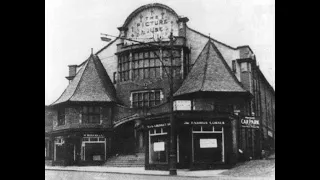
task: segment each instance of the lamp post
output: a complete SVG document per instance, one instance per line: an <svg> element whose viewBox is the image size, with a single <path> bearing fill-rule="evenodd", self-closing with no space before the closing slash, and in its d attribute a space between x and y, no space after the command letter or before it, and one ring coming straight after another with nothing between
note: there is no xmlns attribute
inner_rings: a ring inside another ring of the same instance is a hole
<svg viewBox="0 0 320 180"><path fill-rule="evenodd" d="M173 33L171 32L169 37L170 41L170 66L171 64L170 71L170 77L167 73L169 79L170 89L169 95L170 113L170 122L171 126L170 137L170 143L169 148L170 146L169 155L169 174L172 175L177 175L177 171L176 167L177 161L177 153L176 132L176 125L174 117L173 98L173 49ZM118 37L118 38L135 42L142 44L149 45L160 48L161 50L162 46L160 41L160 44L148 43L143 42L129 39L122 37ZM112 39L104 37L101 37L101 40L109 42ZM106 36L117 37L106 34L101 34ZM161 58L159 57L160 62L161 60L162 65L164 65Z"/></svg>

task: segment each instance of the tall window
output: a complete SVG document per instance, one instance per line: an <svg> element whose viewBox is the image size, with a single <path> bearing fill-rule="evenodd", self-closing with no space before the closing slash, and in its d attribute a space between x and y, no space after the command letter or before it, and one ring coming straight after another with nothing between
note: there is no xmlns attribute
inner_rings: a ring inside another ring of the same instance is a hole
<svg viewBox="0 0 320 180"><path fill-rule="evenodd" d="M61 108L63 109L59 109L58 112L58 126L63 125L65 125L65 108Z"/></svg>
<svg viewBox="0 0 320 180"><path fill-rule="evenodd" d="M85 124L100 124L100 107L98 106L84 106L82 110L82 123Z"/></svg>
<svg viewBox="0 0 320 180"><path fill-rule="evenodd" d="M153 90L155 91L150 91L136 92L132 93L133 100L132 102L132 106L136 108L147 107L151 107L160 104L160 90Z"/></svg>
<svg viewBox="0 0 320 180"><path fill-rule="evenodd" d="M119 68L120 82L129 80L129 73L130 71L129 66L130 68L129 63L130 63L129 58L129 54L123 54L125 55L120 55L119 58L118 63L119 61Z"/></svg>
<svg viewBox="0 0 320 180"><path fill-rule="evenodd" d="M233 72L236 72L236 61L234 60L232 60L232 68Z"/></svg>
<svg viewBox="0 0 320 180"><path fill-rule="evenodd" d="M161 63L157 55L159 56L159 52L149 51L151 52L141 52L133 53L133 78L134 80L138 79L142 79L155 78L161 77L160 70Z"/></svg>

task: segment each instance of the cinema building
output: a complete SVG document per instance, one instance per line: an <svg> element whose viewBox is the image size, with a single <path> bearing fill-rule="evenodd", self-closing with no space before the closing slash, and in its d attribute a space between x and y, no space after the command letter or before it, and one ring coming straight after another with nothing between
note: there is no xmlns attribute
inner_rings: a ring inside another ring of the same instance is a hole
<svg viewBox="0 0 320 180"><path fill-rule="evenodd" d="M137 154L143 157L145 169L161 169L165 170L169 168L170 131L171 132L169 95L170 83L169 77L171 68L173 68L174 116L177 138L177 168L192 169L202 169L227 168L232 166L242 159L261 158L261 150L274 150L275 130L275 92L259 69L255 55L249 46L230 47L187 26L189 19L178 15L175 11L166 5L156 3L142 6L132 12L118 29L120 35L97 52L90 55L88 59L76 65L69 65L69 84L62 95L49 107L56 113L50 135L52 146L52 156L53 164L73 165L100 164L108 164L109 160L132 154ZM172 47L168 44L171 31L174 37ZM173 60L171 65L170 56L172 50ZM150 44L161 44L161 48Z"/></svg>

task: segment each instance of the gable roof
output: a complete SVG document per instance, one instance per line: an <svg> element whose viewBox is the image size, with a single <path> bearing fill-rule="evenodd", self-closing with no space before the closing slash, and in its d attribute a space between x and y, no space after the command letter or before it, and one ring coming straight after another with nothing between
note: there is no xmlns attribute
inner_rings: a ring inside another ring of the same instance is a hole
<svg viewBox="0 0 320 180"><path fill-rule="evenodd" d="M82 68L78 71L76 75L59 98L50 106L55 105L68 101L73 102L116 102L116 92L111 80L108 75L101 62L98 56L91 54L90 56Z"/></svg>
<svg viewBox="0 0 320 180"><path fill-rule="evenodd" d="M232 72L230 68L225 61L217 48L211 40L209 39L207 43L196 60L194 65L190 72L184 81L182 85L173 95L176 96L198 92L202 91L203 92L249 92L245 90Z"/></svg>

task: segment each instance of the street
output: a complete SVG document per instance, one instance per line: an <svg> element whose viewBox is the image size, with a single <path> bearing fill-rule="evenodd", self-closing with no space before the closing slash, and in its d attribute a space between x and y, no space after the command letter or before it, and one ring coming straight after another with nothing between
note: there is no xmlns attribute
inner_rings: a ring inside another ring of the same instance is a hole
<svg viewBox="0 0 320 180"><path fill-rule="evenodd" d="M221 180L229 180L233 179L238 180L236 179L242 180L249 179L273 180L276 178L272 177L229 177L191 177L177 176L173 176L141 175L122 174L114 173L109 173L91 172L87 172L67 171L45 170L45 180L145 180L149 179L156 180L172 180L170 179L179 180L185 180L183 179L191 180L195 179L199 180L200 179Z"/></svg>

